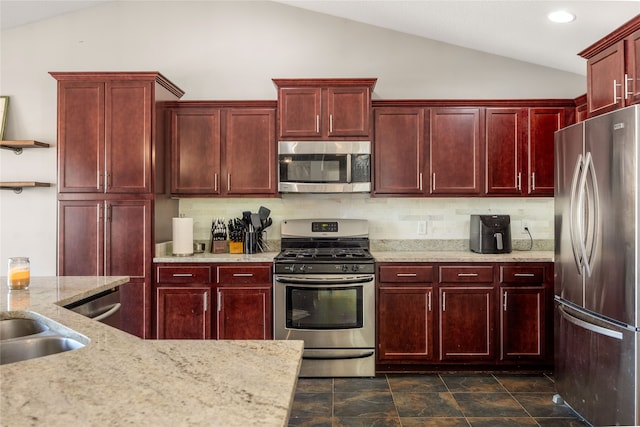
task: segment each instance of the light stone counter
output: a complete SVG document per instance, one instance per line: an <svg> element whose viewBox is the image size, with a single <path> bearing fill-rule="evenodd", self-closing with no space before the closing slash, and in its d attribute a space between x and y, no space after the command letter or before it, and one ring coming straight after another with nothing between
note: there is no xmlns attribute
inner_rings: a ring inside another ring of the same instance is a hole
<svg viewBox="0 0 640 427"><path fill-rule="evenodd" d="M154 257L153 262L158 263L241 263L248 263L273 262L273 260L278 253L276 252L268 252L252 254L232 254L228 253L214 254L207 252L196 254L188 256L184 256L162 255Z"/></svg>
<svg viewBox="0 0 640 427"><path fill-rule="evenodd" d="M118 426L122 425L159 426L286 426L299 370L303 345L302 341L243 341L143 340L72 312L57 304L66 304L128 281L127 277L34 277L28 291L7 291L6 278L0 278L0 317L9 317L27 310L38 313L81 334L88 343L84 348L21 362L0 366L0 426Z"/></svg>
<svg viewBox="0 0 640 427"><path fill-rule="evenodd" d="M507 254L480 254L469 251L416 251L406 252L396 251L382 252L372 251L372 254L377 262L554 262L554 251L513 251Z"/></svg>

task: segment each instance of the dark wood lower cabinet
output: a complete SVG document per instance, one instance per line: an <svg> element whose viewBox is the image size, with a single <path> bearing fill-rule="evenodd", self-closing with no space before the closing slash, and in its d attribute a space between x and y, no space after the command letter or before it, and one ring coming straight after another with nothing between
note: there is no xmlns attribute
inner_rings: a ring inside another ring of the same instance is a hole
<svg viewBox="0 0 640 427"><path fill-rule="evenodd" d="M271 286L263 287L219 287L218 290L217 339L272 339L271 314Z"/></svg>
<svg viewBox="0 0 640 427"><path fill-rule="evenodd" d="M379 338L378 353L378 360L391 362L411 360L413 362L428 361L433 359L433 315L432 304L433 292L432 287L412 286L380 286L378 290L378 334Z"/></svg>
<svg viewBox="0 0 640 427"><path fill-rule="evenodd" d="M211 339L211 317L209 309L211 302L211 289L207 287L158 287L157 292L157 339Z"/></svg>
<svg viewBox="0 0 640 427"><path fill-rule="evenodd" d="M271 263L250 263L239 265L219 265L207 263L158 263L155 267L155 317L156 335L158 339L272 339L272 302Z"/></svg>
<svg viewBox="0 0 640 427"><path fill-rule="evenodd" d="M453 369L467 369L548 370L553 367L553 318L551 309L553 293L553 262L515 263L379 263L377 274L377 372L413 371L418 372Z"/></svg>
<svg viewBox="0 0 640 427"><path fill-rule="evenodd" d="M494 356L494 345L493 334L494 328L493 299L494 291L492 287L464 286L466 287L439 287L440 300L439 343L441 361L456 361L471 360L475 361L492 360Z"/></svg>

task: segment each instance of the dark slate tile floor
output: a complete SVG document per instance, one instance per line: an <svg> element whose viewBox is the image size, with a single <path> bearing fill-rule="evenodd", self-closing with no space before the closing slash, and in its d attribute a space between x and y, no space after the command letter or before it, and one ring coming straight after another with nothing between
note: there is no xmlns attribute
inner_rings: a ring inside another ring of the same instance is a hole
<svg viewBox="0 0 640 427"><path fill-rule="evenodd" d="M395 374L379 375L374 378L299 378L289 422L289 427L512 427L527 426L550 427L582 427L587 425L567 406L554 404L551 399L556 392L552 377L541 374L443 374Z"/></svg>

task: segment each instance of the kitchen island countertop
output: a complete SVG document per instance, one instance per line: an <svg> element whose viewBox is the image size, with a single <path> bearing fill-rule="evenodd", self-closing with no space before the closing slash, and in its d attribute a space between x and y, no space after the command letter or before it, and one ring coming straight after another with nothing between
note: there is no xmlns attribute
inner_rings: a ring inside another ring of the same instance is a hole
<svg viewBox="0 0 640 427"><path fill-rule="evenodd" d="M8 291L5 278L0 278L0 317L25 316L25 310L38 313L87 337L90 342L83 348L58 354L0 366L1 395L0 399L0 426L48 425L53 426L81 425L228 426L286 426L299 370L303 344L299 341L144 340L69 311L60 306L128 281L127 277L32 277L29 291Z"/></svg>

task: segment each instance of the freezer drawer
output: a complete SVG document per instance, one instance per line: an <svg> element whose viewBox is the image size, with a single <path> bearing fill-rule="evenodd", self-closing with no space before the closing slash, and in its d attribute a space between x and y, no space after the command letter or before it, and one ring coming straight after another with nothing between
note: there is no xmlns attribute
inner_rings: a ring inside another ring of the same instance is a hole
<svg viewBox="0 0 640 427"><path fill-rule="evenodd" d="M637 378L638 372L637 359L638 333L596 318L584 312L575 309L556 300L555 305L555 373L557 390L566 403L594 426L637 425L640 421L638 414Z"/></svg>

